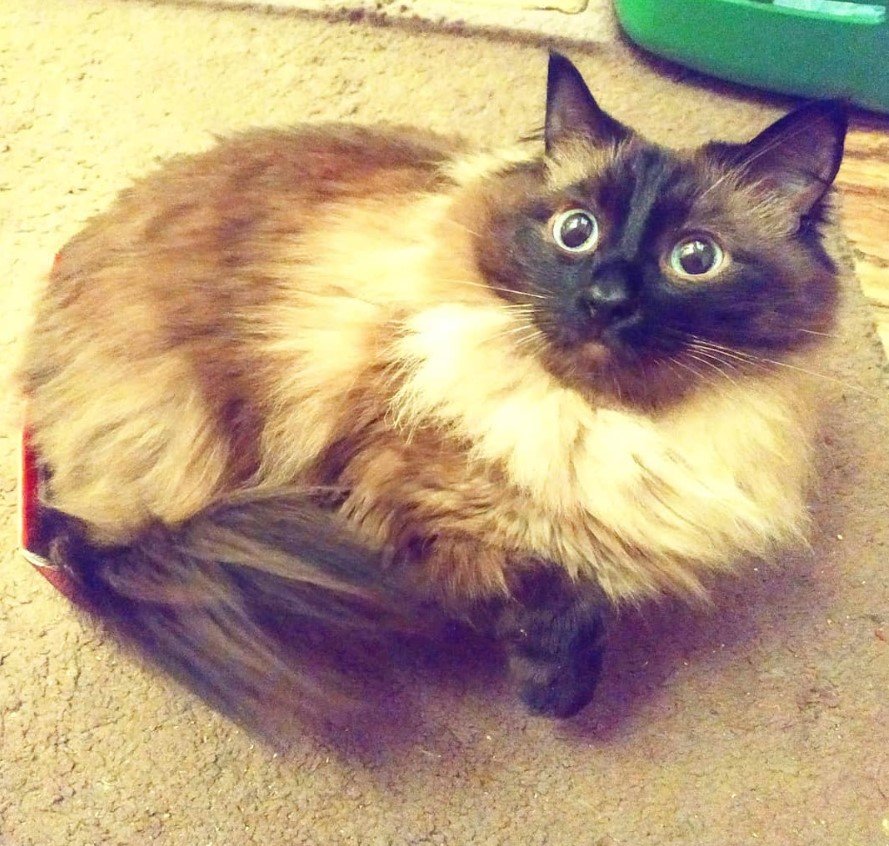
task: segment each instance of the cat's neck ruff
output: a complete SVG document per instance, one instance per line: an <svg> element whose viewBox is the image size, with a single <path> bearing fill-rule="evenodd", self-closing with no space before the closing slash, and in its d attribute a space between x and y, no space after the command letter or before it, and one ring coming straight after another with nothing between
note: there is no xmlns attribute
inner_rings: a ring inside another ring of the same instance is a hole
<svg viewBox="0 0 889 846"><path fill-rule="evenodd" d="M551 374L524 340L529 324L486 283L476 268L470 232L459 216L459 203L472 202L472 185L521 156L482 155L468 158L452 169L457 184L452 194L421 195L391 206L386 216L374 202L332 209L317 223L318 245L304 238L298 249L316 257L294 288L295 303L316 290L312 310L284 307L276 309L275 349L293 361L288 384L279 385L280 396L311 397L319 414L308 414L306 400L282 405L280 425L266 428L267 449L278 474L294 478L337 428L329 411L358 383L368 365L396 375L382 410L405 439L415 430L431 428L445 433L467 460L507 480L502 512L491 516L491 528L507 535L498 542L557 561L574 573L591 572L614 600L629 600L664 592L699 594L703 572L729 569L741 556L769 554L775 544L799 540L806 526L805 483L809 475L810 409L795 370L781 370L700 385L665 411L647 412L607 397L583 394ZM336 356L319 340L335 324L340 341ZM289 465L281 456L300 456L299 465ZM287 263L299 267L298 256L285 256Z"/></svg>
<svg viewBox="0 0 889 846"><path fill-rule="evenodd" d="M535 358L515 344L515 319L503 307L450 304L424 310L409 318L394 350L406 377L392 404L393 421L409 435L412 427L433 426L470 445L471 459L498 467L540 520L523 522L515 539L542 554L560 558L574 572L596 567L596 546L607 541L627 551L625 566L596 576L618 600L664 589L666 581L677 592L698 592L700 571L725 568L734 556L767 554L775 544L799 540L807 524L803 493L809 472L809 416L794 375L775 374L704 387L668 411L652 415L610 402L599 405L559 382ZM590 545L574 542L578 523L589 524ZM572 526L570 543L557 530L561 523ZM657 576L653 565L658 562L667 575Z"/></svg>

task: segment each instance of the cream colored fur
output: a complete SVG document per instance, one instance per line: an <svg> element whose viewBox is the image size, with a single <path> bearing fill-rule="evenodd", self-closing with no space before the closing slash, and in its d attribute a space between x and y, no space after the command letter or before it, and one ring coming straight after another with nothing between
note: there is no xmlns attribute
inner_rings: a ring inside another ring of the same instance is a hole
<svg viewBox="0 0 889 846"><path fill-rule="evenodd" d="M459 231L450 232L451 259L441 256L440 234L449 224L450 200L426 197L383 215L374 206L335 210L317 225L318 245L307 248L322 257L297 284L324 302L286 312L275 334L275 351L294 355L290 381L279 388L289 413L266 429L268 465L277 481L290 476L319 452L336 423L337 398L359 383L373 354L394 359L404 382L386 406L394 427L409 441L413 428L433 426L470 447L468 461L505 470L510 484L490 504L483 532L492 542L558 561L576 575L594 576L614 600L634 600L664 591L699 595L704 573L732 569L743 555L765 555L777 544L802 538L806 522L804 493L809 473L810 406L800 377L792 370L750 380L724 380L698 390L688 401L655 419L612 402L597 408L544 370L532 348L516 344L526 325L463 261ZM512 150L506 158L485 155L452 168L466 188L519 157ZM377 346L380 326L399 329L392 345ZM362 275L356 277L354 255L362 255ZM337 356L330 356L332 331L336 334ZM450 277L442 272L442 261L453 264Z"/></svg>
<svg viewBox="0 0 889 846"><path fill-rule="evenodd" d="M394 401L399 424L405 427L433 422L472 444L473 457L506 468L513 495L492 504L491 532L503 531L513 546L562 563L574 574L594 575L613 599L631 600L659 592L699 593L699 576L708 571L729 569L745 554L764 555L778 542L800 539L806 520L803 494L808 475L809 414L796 377L781 376L733 384L726 381L656 419L611 404L597 407L559 383L528 354L517 353L508 333L514 319L496 307L443 306L417 314L397 348L411 375Z"/></svg>
<svg viewBox="0 0 889 846"><path fill-rule="evenodd" d="M809 470L810 405L792 371L701 385L688 399L653 417L605 398L598 404L561 383L540 364L534 346L516 342L530 331L523 315L492 292L473 264L470 239L457 208L491 173L525 154L511 152L504 156L471 156L447 168L458 184L448 193L380 197L324 206L301 239L272 244L261 271L279 281L275 301L253 318L257 353L250 379L261 417L259 469L247 484L270 487L304 481L314 461L363 414L386 420L391 442L371 464L424 490L421 468L410 464L411 443L417 432L437 431L460 484L444 494L429 487L429 495L478 546L479 568L485 567L485 548L502 551L488 572L462 579L469 594L502 586L511 552L556 561L577 577L595 577L614 601L632 601L663 592L700 597L706 573L731 570L744 555L760 555L804 533L804 493ZM226 468L233 451L194 384L194 363L174 353L123 360L128 351L80 337L81 347L35 406L40 449L58 471L53 484L54 504L91 522L99 538L124 541L153 518L173 523L197 512L226 490ZM377 486L358 487L347 508L384 544L393 519ZM349 399L372 379L385 386L368 408L356 409ZM140 474L147 452L156 460Z"/></svg>

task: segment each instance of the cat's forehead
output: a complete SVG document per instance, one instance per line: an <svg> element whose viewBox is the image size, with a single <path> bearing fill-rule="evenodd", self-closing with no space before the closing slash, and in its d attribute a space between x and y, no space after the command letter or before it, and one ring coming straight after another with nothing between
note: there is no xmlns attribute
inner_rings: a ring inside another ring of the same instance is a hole
<svg viewBox="0 0 889 846"><path fill-rule="evenodd" d="M629 215L637 219L668 220L676 224L699 225L729 232L740 228L777 238L784 237L788 232L788 218L780 203L774 198L764 197L755 185L745 183L738 172L727 167L707 154L706 148L675 149L657 145L640 138L634 138L616 145L599 148L581 145L547 163L546 174L547 203L550 207L579 205L591 207L615 220L624 221Z"/></svg>
<svg viewBox="0 0 889 846"><path fill-rule="evenodd" d="M548 163L547 184L551 191L595 195L605 190L612 194L622 193L628 195L639 192L662 195L668 193L692 196L704 188L712 178L711 169L702 166L700 159L693 150L675 150L635 138L619 144L597 147L581 144L563 151Z"/></svg>

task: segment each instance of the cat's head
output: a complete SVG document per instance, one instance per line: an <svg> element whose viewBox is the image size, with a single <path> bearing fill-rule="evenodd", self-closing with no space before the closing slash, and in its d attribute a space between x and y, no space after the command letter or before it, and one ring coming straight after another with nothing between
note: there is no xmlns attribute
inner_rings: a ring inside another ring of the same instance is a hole
<svg viewBox="0 0 889 846"><path fill-rule="evenodd" d="M672 150L648 141L598 107L577 69L561 55L550 56L543 158L506 168L488 183L474 247L477 264L496 294L512 302L537 330L537 346L549 367L568 380L612 385L617 392L651 391L653 385L667 395L704 380L773 362L821 337L831 327L838 290L837 271L820 241L826 196L841 162L846 125L845 108L834 102L813 103L787 115L746 144L712 143L690 150Z"/></svg>

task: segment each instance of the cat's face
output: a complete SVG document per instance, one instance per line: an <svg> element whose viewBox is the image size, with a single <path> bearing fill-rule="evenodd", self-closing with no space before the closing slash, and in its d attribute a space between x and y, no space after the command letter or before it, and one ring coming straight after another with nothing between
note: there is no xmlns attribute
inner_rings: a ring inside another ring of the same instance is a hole
<svg viewBox="0 0 889 846"><path fill-rule="evenodd" d="M788 116L746 145L711 144L697 150L677 152L650 143L599 110L575 68L560 56L551 59L545 134L547 151L545 160L501 173L487 199L487 219L476 252L479 265L498 295L525 306L523 312L538 331L539 347L549 366L574 381L599 380L627 390L657 384L667 392L691 381L769 363L821 336L831 325L837 293L837 273L822 246L817 226L823 213L822 200L838 169L845 130L844 112L834 104L816 104Z"/></svg>

